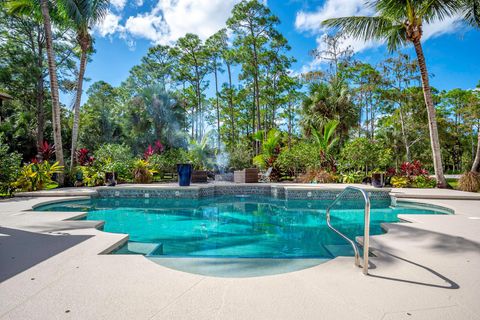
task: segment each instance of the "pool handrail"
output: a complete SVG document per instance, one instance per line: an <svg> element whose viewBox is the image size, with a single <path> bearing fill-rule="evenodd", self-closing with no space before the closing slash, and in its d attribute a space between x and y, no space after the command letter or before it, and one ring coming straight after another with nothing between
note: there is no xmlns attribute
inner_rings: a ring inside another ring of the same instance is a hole
<svg viewBox="0 0 480 320"><path fill-rule="evenodd" d="M358 247L354 240L350 239L338 230L331 225L330 212L333 206L346 194L350 191L354 191L359 192L362 194L365 204L364 213L364 225L363 252L363 274L368 275L369 242L370 224L370 198L369 194L364 189L357 187L351 186L347 186L342 192L338 194L331 204L327 207L326 212L326 220L328 227L339 235L349 243L352 247L354 251L355 257L355 266L362 267L360 263L360 257Z"/></svg>

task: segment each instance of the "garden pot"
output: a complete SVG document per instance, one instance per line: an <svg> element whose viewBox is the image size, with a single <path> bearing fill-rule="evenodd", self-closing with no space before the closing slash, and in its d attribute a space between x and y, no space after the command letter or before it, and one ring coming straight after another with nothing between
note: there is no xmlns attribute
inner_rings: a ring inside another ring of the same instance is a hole
<svg viewBox="0 0 480 320"><path fill-rule="evenodd" d="M191 182L194 183L206 183L208 179L208 176L207 171L199 170L194 170L192 173Z"/></svg>
<svg viewBox="0 0 480 320"><path fill-rule="evenodd" d="M372 176L372 186L376 187L377 188L382 188L384 185L384 180L383 173L373 173Z"/></svg>
<svg viewBox="0 0 480 320"><path fill-rule="evenodd" d="M179 180L179 186L189 186L191 181L192 173L192 164L177 164L177 172L179 177L178 182Z"/></svg>
<svg viewBox="0 0 480 320"><path fill-rule="evenodd" d="M117 173L113 172L106 172L105 175L105 184L108 186L115 186L117 183Z"/></svg>

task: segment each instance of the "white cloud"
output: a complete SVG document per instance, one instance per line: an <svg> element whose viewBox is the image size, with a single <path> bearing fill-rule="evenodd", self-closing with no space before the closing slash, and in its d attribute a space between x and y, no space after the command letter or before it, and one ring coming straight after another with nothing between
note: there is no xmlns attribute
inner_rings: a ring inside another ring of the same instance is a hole
<svg viewBox="0 0 480 320"><path fill-rule="evenodd" d="M111 0L110 3L113 7L119 11L123 10L126 4L126 0Z"/></svg>
<svg viewBox="0 0 480 320"><path fill-rule="evenodd" d="M123 26L120 23L121 18L120 16L110 12L104 22L96 28L99 34L103 36L119 33L121 37L131 43L134 43L134 39L141 38L146 39L159 44L171 44L179 38L188 33L194 33L205 39L224 27L234 5L241 0L158 0L156 4L149 12L136 14L125 18ZM113 0L112 5L116 8L120 8L125 6L126 0ZM139 6L143 5L143 0L135 0L135 4Z"/></svg>
<svg viewBox="0 0 480 320"><path fill-rule="evenodd" d="M365 4L365 0L326 0L324 4L320 6L315 10L310 12L300 11L296 14L295 26L298 31L310 33L317 36L317 49L322 50L324 45L322 39L328 32L327 28L322 26L321 22L327 19L338 17L355 16L370 16L374 15L374 9ZM424 32L423 39L424 41L430 38L443 34L457 31L459 26L458 21L459 17L453 17L440 21L436 21L430 24L424 26ZM349 37L344 40L343 46L352 48L355 53L380 46L384 43L372 41L367 42ZM303 67L304 70L308 69L312 69L323 62L315 59L310 64Z"/></svg>
<svg viewBox="0 0 480 320"><path fill-rule="evenodd" d="M120 23L121 17L109 11L102 22L96 26L95 27L95 31L97 32L103 37L112 35L122 30L122 26L120 26Z"/></svg>

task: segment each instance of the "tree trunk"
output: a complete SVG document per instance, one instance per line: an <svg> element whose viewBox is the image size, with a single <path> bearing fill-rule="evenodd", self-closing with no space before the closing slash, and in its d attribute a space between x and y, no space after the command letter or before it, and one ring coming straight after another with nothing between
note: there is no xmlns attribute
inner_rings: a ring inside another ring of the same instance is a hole
<svg viewBox="0 0 480 320"><path fill-rule="evenodd" d="M71 154L70 170L72 170L76 163L76 150L78 138L79 131L80 111L81 98L83 90L83 82L85 70L86 69L87 51L86 49L82 49L77 86L75 103L74 106L74 115L72 131Z"/></svg>
<svg viewBox="0 0 480 320"><path fill-rule="evenodd" d="M38 49L39 53L37 64L38 69L39 73L37 80L36 97L36 101L37 113L36 111L37 119L37 127L36 134L37 150L41 149L44 139L45 116L44 107L44 89L43 66L43 55L41 45Z"/></svg>
<svg viewBox="0 0 480 320"><path fill-rule="evenodd" d="M401 126L402 136L405 148L406 154L406 161L409 162L411 161L410 149L410 145L409 144L408 139L405 128L405 121L403 113L403 108L401 104L401 102L399 106L399 111Z"/></svg>
<svg viewBox="0 0 480 320"><path fill-rule="evenodd" d="M235 138L235 126L234 122L235 120L233 106L233 90L232 81L231 68L230 63L227 62L226 65L227 65L227 69L229 82L229 107L231 114L231 120L232 124L231 133L231 141L233 145Z"/></svg>
<svg viewBox="0 0 480 320"><path fill-rule="evenodd" d="M221 140L220 133L220 115L219 102L218 83L218 79L216 62L215 60L214 76L215 80L215 86L216 94L215 92L216 98L216 105L217 125L217 140L218 138L217 145L218 149L220 149Z"/></svg>
<svg viewBox="0 0 480 320"><path fill-rule="evenodd" d="M444 175L441 154L441 149L439 140L436 116L436 111L433 102L426 63L421 44L420 39L417 39L413 41L421 74L423 92L428 115L430 139L432 151L435 176L437 183L437 187L442 188L447 188L447 183Z"/></svg>
<svg viewBox="0 0 480 320"><path fill-rule="evenodd" d="M51 27L51 23L48 5L48 0L40 0L41 8L45 30L46 47L51 90L52 106L52 122L54 134L53 133L54 138L56 161L58 161L61 166L64 166L63 148L61 130L61 112L59 100L59 92L55 57L53 49L53 40ZM58 181L59 185L63 185L64 181L64 174L62 173L58 175Z"/></svg>
<svg viewBox="0 0 480 320"><path fill-rule="evenodd" d="M479 128L477 133L478 137L476 153L475 159L472 166L471 171L478 173L480 173L480 128Z"/></svg>

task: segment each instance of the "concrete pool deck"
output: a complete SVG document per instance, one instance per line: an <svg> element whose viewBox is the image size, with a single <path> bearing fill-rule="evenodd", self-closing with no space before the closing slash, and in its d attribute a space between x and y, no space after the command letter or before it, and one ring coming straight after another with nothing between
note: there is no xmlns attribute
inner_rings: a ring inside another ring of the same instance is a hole
<svg viewBox="0 0 480 320"><path fill-rule="evenodd" d="M179 271L137 255L106 255L100 254L127 240L127 235L106 233L95 229L101 222L64 220L79 215L71 212L34 212L29 209L40 203L65 199L65 194L74 194L64 189L48 193L48 198L40 197L14 198L0 201L0 319L480 319L480 203L478 195L447 190L392 189L400 201L411 201L443 206L455 211L455 215L408 215L399 217L412 223L385 224L388 233L370 238L372 250L376 257L371 258L372 267L369 276L363 276L360 269L353 267L353 257L341 257L297 271L265 276L242 278L213 277ZM292 188L324 188L324 185L291 185ZM90 188L75 195L88 195ZM342 189L345 185L326 185Z"/></svg>

